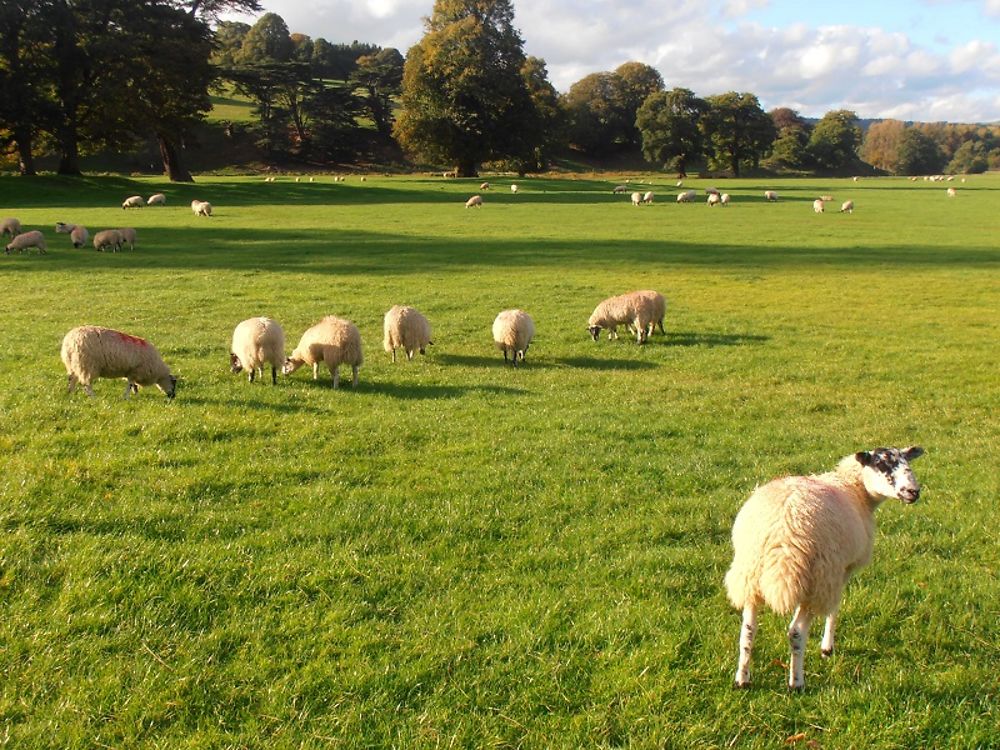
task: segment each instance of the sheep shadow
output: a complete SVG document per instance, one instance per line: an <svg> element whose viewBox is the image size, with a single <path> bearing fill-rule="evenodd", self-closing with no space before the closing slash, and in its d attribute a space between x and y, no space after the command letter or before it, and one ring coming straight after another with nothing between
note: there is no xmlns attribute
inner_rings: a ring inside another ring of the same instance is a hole
<svg viewBox="0 0 1000 750"><path fill-rule="evenodd" d="M493 385L459 386L438 384L430 385L407 383L379 383L375 389L378 394L401 400L434 400L457 399L472 393L478 393L505 396L519 396L527 393L524 389Z"/></svg>
<svg viewBox="0 0 1000 750"><path fill-rule="evenodd" d="M754 334L727 334L686 331L679 332L667 331L665 345L682 347L703 346L711 348L723 346L743 346L760 344L770 340L769 336Z"/></svg>
<svg viewBox="0 0 1000 750"><path fill-rule="evenodd" d="M235 407L248 411L267 412L283 415L306 413L317 415L329 414L327 410L291 401L284 401L280 403L268 403L264 401L208 398L200 396L186 396L179 391L175 403L182 405L191 404L201 406L226 407L230 408ZM242 384L249 388L258 387L254 385ZM328 380L325 384L329 387L332 383ZM278 386L267 386L270 387L280 387L280 381Z"/></svg>
<svg viewBox="0 0 1000 750"><path fill-rule="evenodd" d="M555 360L556 364L577 369L588 369L601 371L616 370L644 370L655 369L659 366L655 363L632 359L612 359L587 356L578 356L559 358Z"/></svg>

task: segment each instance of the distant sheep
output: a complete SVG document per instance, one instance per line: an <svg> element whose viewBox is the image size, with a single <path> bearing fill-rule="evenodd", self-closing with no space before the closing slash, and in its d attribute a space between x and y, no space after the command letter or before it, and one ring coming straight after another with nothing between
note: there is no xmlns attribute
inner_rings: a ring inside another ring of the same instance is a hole
<svg viewBox="0 0 1000 750"><path fill-rule="evenodd" d="M716 196L720 195L720 191L714 187L707 187L704 191L706 195L716 195Z"/></svg>
<svg viewBox="0 0 1000 750"><path fill-rule="evenodd" d="M204 216L209 217L212 215L213 207L211 203L195 199L191 203L191 209L196 216Z"/></svg>
<svg viewBox="0 0 1000 750"><path fill-rule="evenodd" d="M642 203L647 204L652 204L654 200L654 194L652 191L648 191L642 195Z"/></svg>
<svg viewBox="0 0 1000 750"><path fill-rule="evenodd" d="M618 185L613 188L613 194L624 194L628 192L628 186L624 185Z"/></svg>
<svg viewBox="0 0 1000 750"><path fill-rule="evenodd" d="M640 206L643 202L643 194L640 192L632 192L630 197L632 205L636 206Z"/></svg>
<svg viewBox="0 0 1000 750"><path fill-rule="evenodd" d="M12 239L17 235L21 233L22 226L20 221L16 218L11 217L3 219L0 223L0 236L9 235Z"/></svg>
<svg viewBox="0 0 1000 750"><path fill-rule="evenodd" d="M119 230L104 230L95 234L93 240L93 246L95 250L103 252L105 248L111 248L116 252L121 249L123 243L123 239Z"/></svg>
<svg viewBox="0 0 1000 750"><path fill-rule="evenodd" d="M721 202L721 198L720 194L716 193L709 193L707 197L706 202L709 207L713 207Z"/></svg>
<svg viewBox="0 0 1000 750"><path fill-rule="evenodd" d="M847 200L842 203L840 210L841 213L845 212L853 214L854 203L853 200Z"/></svg>
<svg viewBox="0 0 1000 750"><path fill-rule="evenodd" d="M142 196L134 195L125 199L122 204L122 209L135 208L140 208L145 206L145 201Z"/></svg>
<svg viewBox="0 0 1000 750"><path fill-rule="evenodd" d="M696 191L692 190L688 190L683 192L682 192L677 195L677 203L681 203L694 202L697 196Z"/></svg>
<svg viewBox="0 0 1000 750"><path fill-rule="evenodd" d="M782 477L757 488L738 513L732 529L733 560L724 580L730 602L743 613L735 686L743 688L750 685L749 667L757 624L757 610L763 603L784 616L795 612L787 633L791 651L788 687L796 690L804 688L804 651L812 618L827 617L820 653L826 658L833 653L835 623L843 589L853 572L870 563L875 535L874 511L886 498L897 498L910 505L919 498L920 487L908 463L924 453L918 446L903 449L887 448L861 452L843 458L834 470L821 475Z"/></svg>
<svg viewBox="0 0 1000 750"><path fill-rule="evenodd" d="M135 228L120 228L118 231L122 240L122 244L128 243L130 250L134 251L137 237Z"/></svg>
<svg viewBox="0 0 1000 750"><path fill-rule="evenodd" d="M519 188L517 184L512 184L510 187L512 194L517 194L519 190Z"/></svg>
<svg viewBox="0 0 1000 750"><path fill-rule="evenodd" d="M11 242L5 246L5 253L8 254L12 251L22 252L33 247L39 250L39 253L46 254L46 244L44 236L42 232L37 230L33 230L14 236Z"/></svg>
<svg viewBox="0 0 1000 750"><path fill-rule="evenodd" d="M830 202L834 200L834 196L829 194L825 194L820 196L820 199L825 202Z"/></svg>
<svg viewBox="0 0 1000 750"><path fill-rule="evenodd" d="M73 329L67 333L62 342L61 357L68 374L68 392L72 393L78 383L82 384L88 396L93 397L92 381L99 378L124 378L127 382L124 397L127 398L141 386L155 385L170 399L175 397L177 379L172 375L155 347L146 340L112 329L96 326L82 326Z"/></svg>
<svg viewBox="0 0 1000 750"><path fill-rule="evenodd" d="M385 314L383 327L384 335L383 345L386 352L391 354L392 362L396 362L396 348L404 349L408 360L412 360L415 351L419 351L422 355L426 353L426 347L433 344L431 337L431 327L428 319L413 307L396 305Z"/></svg>
<svg viewBox="0 0 1000 750"><path fill-rule="evenodd" d="M502 351L506 363L510 352L512 363L516 367L519 361L523 364L528 349L535 332L534 320L527 313L519 309L508 309L500 312L493 323L492 329L493 339L496 347Z"/></svg>
<svg viewBox="0 0 1000 750"><path fill-rule="evenodd" d="M466 208L476 207L480 207L483 205L483 201L482 197L478 195L474 195L467 200L465 204Z"/></svg>
<svg viewBox="0 0 1000 750"><path fill-rule="evenodd" d="M823 198L816 198L813 203L813 209L815 213L824 213L825 208L825 204Z"/></svg>
<svg viewBox="0 0 1000 750"><path fill-rule="evenodd" d="M282 373L288 375L294 372L304 364L313 365L313 379L317 381L319 364L324 363L328 368L332 376L334 389L339 387L339 368L343 364L352 366L352 386L357 388L359 368L363 363L363 356L360 332L354 324L347 320L332 315L326 317L304 332L295 350L286 359L282 368Z"/></svg>
<svg viewBox="0 0 1000 750"><path fill-rule="evenodd" d="M957 193L956 189L953 187L948 187L946 192L948 197L952 198L956 197Z"/></svg>
<svg viewBox="0 0 1000 750"><path fill-rule="evenodd" d="M165 194L161 193L157 193L152 195L147 199L146 204L147 206L162 205L166 205L166 198Z"/></svg>
<svg viewBox="0 0 1000 750"><path fill-rule="evenodd" d="M724 206L728 206L731 201L731 196L727 193L722 193L720 196L720 205Z"/></svg>
<svg viewBox="0 0 1000 750"><path fill-rule="evenodd" d="M243 321L235 327L232 337L230 358L231 372L236 373L246 370L248 374L248 380L252 383L258 373L263 377L263 365L268 362L271 366L272 384L276 384L278 370L283 366L285 358L285 340L283 330L277 322L267 317L255 317Z"/></svg>
<svg viewBox="0 0 1000 750"><path fill-rule="evenodd" d="M85 227L69 223L57 222L55 226L56 233L65 233L70 235L71 242L74 248L80 248L87 244L89 240L89 232Z"/></svg>
<svg viewBox="0 0 1000 750"><path fill-rule="evenodd" d="M490 188L490 183L488 182L482 182L479 189L483 191L491 189Z"/></svg>
<svg viewBox="0 0 1000 750"><path fill-rule="evenodd" d="M778 199L778 195L776 191L770 190L764 191L764 197L766 201L772 202L776 202Z"/></svg>

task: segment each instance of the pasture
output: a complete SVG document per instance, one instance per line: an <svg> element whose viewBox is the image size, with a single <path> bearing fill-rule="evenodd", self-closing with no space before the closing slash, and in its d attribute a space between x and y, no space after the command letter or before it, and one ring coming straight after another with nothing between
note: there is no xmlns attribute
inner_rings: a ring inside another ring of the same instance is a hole
<svg viewBox="0 0 1000 750"><path fill-rule="evenodd" d="M672 179L646 178L656 202L639 208L610 193L618 178L542 178L492 181L482 209L462 208L480 181L394 176L265 184L260 178L202 176L194 186L120 177L0 179L0 213L47 233L47 255L0 255L0 455L0 746L34 748L819 748L997 747L1000 447L1000 176L973 176L948 200L944 185L900 180L720 180L734 204L709 209L697 179L698 203L677 206ZM732 519L755 485L780 474L822 472L855 450L912 443L928 451L914 466L925 493L913 508L889 501L879 511L874 560L846 589L835 656L820 660L818 623L808 640L805 693L787 694L785 619L762 615L749 691L732 690L740 619L723 594ZM305 329L325 313L348 317L361 328L366 358L357 390L312 381L306 368L272 386L228 373L229 340L236 322L268 314L284 325L289 352ZM66 394L59 342L69 328L86 323L115 327L152 340L180 380L173 403L151 388L125 402L120 382L97 381L95 399ZM666 332L648 342L590 340L586 318L602 298L642 287L667 296ZM393 364L381 348L382 314L396 303L412 304L432 320L435 344L426 356ZM489 334L497 311L518 306L532 314L538 331L523 368L506 367ZM138 229L135 252L73 250L55 221ZM123 197L163 191L167 207L122 211ZM836 196L826 214L814 215L811 201L824 192ZM192 216L193 197L214 203L212 219ZM853 216L835 212L848 197L857 204ZM760 196L770 187L782 197L772 205Z"/></svg>

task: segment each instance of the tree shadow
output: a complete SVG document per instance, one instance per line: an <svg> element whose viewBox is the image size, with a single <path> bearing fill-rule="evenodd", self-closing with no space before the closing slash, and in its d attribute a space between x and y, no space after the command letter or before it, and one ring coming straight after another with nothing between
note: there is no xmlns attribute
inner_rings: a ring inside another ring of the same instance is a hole
<svg viewBox="0 0 1000 750"><path fill-rule="evenodd" d="M434 400L457 399L473 393L477 393L508 396L520 396L528 392L523 389L496 385L459 386L439 384L393 383L383 383L378 384L376 393L403 400Z"/></svg>
<svg viewBox="0 0 1000 750"><path fill-rule="evenodd" d="M665 344L669 346L678 346L682 347L701 346L712 348L723 346L736 346L755 345L771 340L769 336L753 334L726 334L707 332L681 332L667 331Z"/></svg>
<svg viewBox="0 0 1000 750"><path fill-rule="evenodd" d="M577 369L588 369L601 371L618 370L642 370L657 369L659 365L657 363L631 359L624 359L602 358L586 356L578 356L574 357L565 357L554 360L557 364Z"/></svg>

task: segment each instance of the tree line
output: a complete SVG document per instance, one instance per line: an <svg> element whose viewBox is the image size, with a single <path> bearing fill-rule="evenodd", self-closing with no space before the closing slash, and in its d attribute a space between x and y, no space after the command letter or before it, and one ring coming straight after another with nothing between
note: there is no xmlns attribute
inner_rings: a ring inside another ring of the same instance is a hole
<svg viewBox="0 0 1000 750"><path fill-rule="evenodd" d="M133 148L140 139L155 138L170 179L190 180L182 160L183 146L210 109L210 90L234 90L252 101L255 121L247 133L263 158L325 162L354 160L375 145L401 151L414 160L452 167L458 175L474 175L483 165L522 172L545 169L558 154L573 151L597 158L640 153L649 163L684 175L691 168L739 175L748 168L807 173L873 169L892 174L983 171L1000 167L1000 126L875 122L864 134L854 111L834 110L815 122L784 106L765 113L754 93L734 91L702 97L680 86L668 90L659 72L642 62L628 62L611 71L589 74L560 95L549 80L544 60L525 55L510 0L436 0L422 39L403 56L398 50L356 41L345 44L291 32L278 14L266 13L253 24L217 20L222 11L259 11L257 0L6 0L0 7L0 146L17 155L22 174L33 174L35 153L58 153L60 174L78 174L80 152Z"/></svg>

